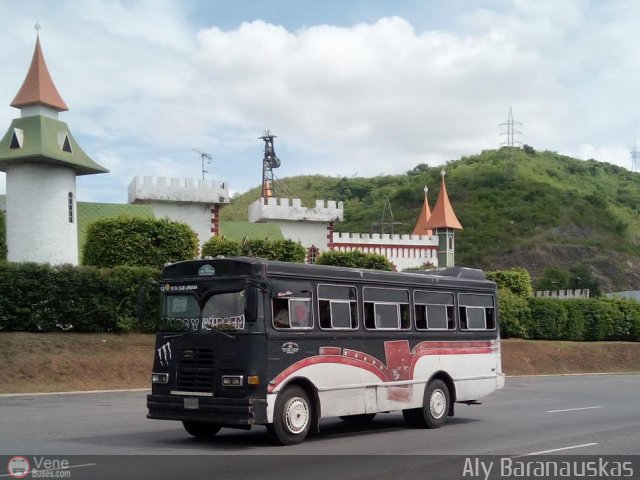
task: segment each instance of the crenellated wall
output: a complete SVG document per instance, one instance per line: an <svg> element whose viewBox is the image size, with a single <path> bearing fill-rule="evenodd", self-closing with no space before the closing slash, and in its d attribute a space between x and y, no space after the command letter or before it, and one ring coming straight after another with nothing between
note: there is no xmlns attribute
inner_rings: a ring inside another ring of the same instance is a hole
<svg viewBox="0 0 640 480"><path fill-rule="evenodd" d="M200 180L145 176L143 178L138 176L133 179L129 186L129 203L142 204L149 204L157 218L166 218L188 224L197 234L200 246L210 238L218 233L219 217L219 206L229 203L229 196L228 183L208 180Z"/></svg>
<svg viewBox="0 0 640 480"><path fill-rule="evenodd" d="M146 200L174 202L217 204L229 204L229 193L228 182L223 182L208 180L201 180L146 176L142 177L136 175L128 187L128 203L142 203Z"/></svg>
<svg viewBox="0 0 640 480"><path fill-rule="evenodd" d="M343 202L316 200L314 208L304 207L300 199L278 198L273 197L268 199L265 205L265 198L260 198L249 206L249 222L256 223L279 220L291 221L322 222L343 221Z"/></svg>
<svg viewBox="0 0 640 480"><path fill-rule="evenodd" d="M285 238L299 242L307 248L314 246L322 251L328 248L327 228L335 221L343 221L343 202L316 200L315 207L309 208L303 206L300 199L279 198L272 197L267 199L266 205L264 197L259 199L249 206L249 221L253 223L273 223L279 226Z"/></svg>
<svg viewBox="0 0 640 480"><path fill-rule="evenodd" d="M396 265L398 270L418 267L426 263L430 263L437 267L438 263L437 255L438 241L437 236L422 236L403 234L373 234L333 232L328 247L332 250L347 252L356 250L366 253L375 253L385 256Z"/></svg>

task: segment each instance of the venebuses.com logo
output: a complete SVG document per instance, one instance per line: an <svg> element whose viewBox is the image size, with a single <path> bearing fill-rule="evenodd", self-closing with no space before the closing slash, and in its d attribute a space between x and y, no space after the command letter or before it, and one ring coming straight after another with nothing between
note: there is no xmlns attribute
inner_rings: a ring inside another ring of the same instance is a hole
<svg viewBox="0 0 640 480"><path fill-rule="evenodd" d="M31 469L28 459L22 456L14 456L9 459L7 466L7 471L10 477L20 479L24 478L30 473Z"/></svg>

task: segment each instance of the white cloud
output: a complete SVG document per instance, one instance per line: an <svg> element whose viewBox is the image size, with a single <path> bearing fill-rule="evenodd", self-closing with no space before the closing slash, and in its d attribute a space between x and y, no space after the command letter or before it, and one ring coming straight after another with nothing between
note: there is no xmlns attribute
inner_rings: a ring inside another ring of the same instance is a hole
<svg viewBox="0 0 640 480"><path fill-rule="evenodd" d="M80 10L74 0L56 2L55 10L42 0L26 4L0 3L0 28L5 32L6 46L0 53L0 85L8 105L23 79L33 49L33 23L39 19L44 52L53 78L72 111L61 114L86 152L112 170L111 174L84 179L78 188L84 198L125 201L126 187L134 174L200 177L200 157L190 149L196 147L215 156L211 170L216 177L230 180L233 190L243 190L259 183L263 147L257 139L266 127L277 133L276 149L283 162L279 177L293 174L366 175L403 172L422 162L436 164L500 145L498 124L505 120L510 104L517 119L523 122L521 141L536 147L629 165L627 147L638 133L638 113L632 101L640 76L640 68L628 55L640 47L636 27L640 18L638 2L536 1L516 0L462 11L455 31L415 30L411 18L391 17L345 27L314 25L291 30L262 21L246 22L228 31L212 24L197 31L178 2L134 1L89 1ZM0 124L8 126L16 111L0 108Z"/></svg>

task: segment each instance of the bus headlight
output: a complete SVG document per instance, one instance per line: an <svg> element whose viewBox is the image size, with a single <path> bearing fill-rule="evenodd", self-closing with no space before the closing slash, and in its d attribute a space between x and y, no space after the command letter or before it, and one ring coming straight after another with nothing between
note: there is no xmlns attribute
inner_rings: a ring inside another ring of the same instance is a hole
<svg viewBox="0 0 640 480"><path fill-rule="evenodd" d="M167 384L169 380L169 374L165 373L152 373L152 384Z"/></svg>
<svg viewBox="0 0 640 480"><path fill-rule="evenodd" d="M241 375L224 375L220 378L222 378L222 385L224 386L239 387L243 386L243 376Z"/></svg>

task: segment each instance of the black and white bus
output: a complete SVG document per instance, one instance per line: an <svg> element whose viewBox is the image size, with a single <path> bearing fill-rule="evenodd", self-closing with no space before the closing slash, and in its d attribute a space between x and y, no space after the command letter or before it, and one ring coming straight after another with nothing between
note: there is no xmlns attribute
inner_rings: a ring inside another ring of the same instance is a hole
<svg viewBox="0 0 640 480"><path fill-rule="evenodd" d="M409 426L438 428L454 413L454 402L473 404L505 385L501 366L496 287L480 270L457 268L399 273L269 261L255 258L222 258L181 262L164 267L161 283L161 316L157 336L152 377L152 393L147 397L148 418L182 421L187 432L196 437L212 437L223 427L247 429L263 423L281 445L300 443L310 431L318 431L321 418L338 417L351 422L369 422L377 413L401 410Z"/></svg>

